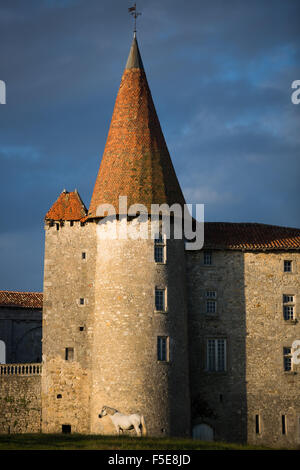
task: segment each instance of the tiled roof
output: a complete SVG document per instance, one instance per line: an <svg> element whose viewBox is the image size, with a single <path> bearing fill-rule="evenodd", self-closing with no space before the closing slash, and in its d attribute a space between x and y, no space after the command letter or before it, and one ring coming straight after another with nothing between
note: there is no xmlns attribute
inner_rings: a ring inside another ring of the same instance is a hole
<svg viewBox="0 0 300 470"><path fill-rule="evenodd" d="M68 192L64 190L56 201L47 213L45 217L46 220L80 220L86 217L87 213L87 210L78 193L77 190L72 192Z"/></svg>
<svg viewBox="0 0 300 470"><path fill-rule="evenodd" d="M172 163L155 108L138 48L137 40L134 38L125 70L123 74L115 105L103 156L94 189L89 210L89 218L95 217L99 204L112 204L118 214L119 202L119 196L127 196L128 207L134 204L143 204L150 213L151 204L176 203L183 205L185 201Z"/></svg>
<svg viewBox="0 0 300 470"><path fill-rule="evenodd" d="M4 291L0 291L0 307L18 307L36 309L42 309L43 303L43 293L39 292L26 292Z"/></svg>
<svg viewBox="0 0 300 470"><path fill-rule="evenodd" d="M300 229L270 225L255 223L232 223L210 222L205 222L204 229L204 248L220 248L236 250L285 250L300 249Z"/></svg>

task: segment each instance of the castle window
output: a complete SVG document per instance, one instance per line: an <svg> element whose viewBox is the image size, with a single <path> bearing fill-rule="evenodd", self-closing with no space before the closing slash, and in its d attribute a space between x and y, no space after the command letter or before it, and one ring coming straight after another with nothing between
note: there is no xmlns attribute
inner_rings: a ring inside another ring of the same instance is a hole
<svg viewBox="0 0 300 470"><path fill-rule="evenodd" d="M74 221L70 221L70 226L72 227L74 225Z"/></svg>
<svg viewBox="0 0 300 470"><path fill-rule="evenodd" d="M82 252L81 255L82 260L86 260L86 252Z"/></svg>
<svg viewBox="0 0 300 470"><path fill-rule="evenodd" d="M79 300L79 304L82 305L86 304L85 303L85 299L84 298L80 298Z"/></svg>
<svg viewBox="0 0 300 470"><path fill-rule="evenodd" d="M284 272L292 272L292 261L290 260L284 260Z"/></svg>
<svg viewBox="0 0 300 470"><path fill-rule="evenodd" d="M165 289L156 288L155 291L155 307L156 311L165 311L166 303L166 298L165 300L166 294Z"/></svg>
<svg viewBox="0 0 300 470"><path fill-rule="evenodd" d="M214 300L207 300L206 303L206 313L214 313L212 314L216 313L216 301Z"/></svg>
<svg viewBox="0 0 300 470"><path fill-rule="evenodd" d="M82 326L80 326L79 329L79 331L84 331L84 327Z"/></svg>
<svg viewBox="0 0 300 470"><path fill-rule="evenodd" d="M207 362L206 365L206 369L211 372L222 372L226 371L226 339L207 339L207 354L206 358Z"/></svg>
<svg viewBox="0 0 300 470"><path fill-rule="evenodd" d="M287 372L292 370L292 351L290 347L284 347L283 350L284 369L284 371L286 371Z"/></svg>
<svg viewBox="0 0 300 470"><path fill-rule="evenodd" d="M213 314L217 313L217 300L216 302L217 295L216 291L212 291L208 290L210 291L206 291L206 313L209 314Z"/></svg>
<svg viewBox="0 0 300 470"><path fill-rule="evenodd" d="M60 395L59 393L57 396L57 399L61 399L62 397L61 393Z"/></svg>
<svg viewBox="0 0 300 470"><path fill-rule="evenodd" d="M169 361L169 337L163 336L158 336L157 339L157 360L160 361L165 361L165 362Z"/></svg>
<svg viewBox="0 0 300 470"><path fill-rule="evenodd" d="M58 232L60 227L59 223L56 223L56 229Z"/></svg>
<svg viewBox="0 0 300 470"><path fill-rule="evenodd" d="M255 415L255 430L256 434L260 434L261 430L260 421L260 417L257 413L257 415Z"/></svg>
<svg viewBox="0 0 300 470"><path fill-rule="evenodd" d="M284 294L283 297L283 310L284 320L294 320L295 318L295 297L294 295L290 295Z"/></svg>
<svg viewBox="0 0 300 470"><path fill-rule="evenodd" d="M154 246L154 258L156 263L165 263L165 244L163 235L160 231L160 233L155 235Z"/></svg>
<svg viewBox="0 0 300 470"><path fill-rule="evenodd" d="M212 252L207 250L203 252L203 264L206 265L212 265Z"/></svg>
<svg viewBox="0 0 300 470"><path fill-rule="evenodd" d="M74 349L72 348L65 348L65 360L68 361L73 361L74 357Z"/></svg>

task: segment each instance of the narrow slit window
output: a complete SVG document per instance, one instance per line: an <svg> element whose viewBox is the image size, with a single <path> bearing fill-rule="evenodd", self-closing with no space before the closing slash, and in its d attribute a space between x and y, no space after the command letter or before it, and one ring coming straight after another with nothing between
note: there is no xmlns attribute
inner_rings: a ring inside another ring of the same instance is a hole
<svg viewBox="0 0 300 470"><path fill-rule="evenodd" d="M257 413L257 415L255 415L255 430L256 434L260 434L260 417Z"/></svg>
<svg viewBox="0 0 300 470"><path fill-rule="evenodd" d="M68 361L73 361L74 357L74 350L75 349L67 347L69 348L65 348L65 360Z"/></svg>
<svg viewBox="0 0 300 470"><path fill-rule="evenodd" d="M282 434L285 435L286 433L286 416L284 415L283 414L281 418L282 424Z"/></svg>

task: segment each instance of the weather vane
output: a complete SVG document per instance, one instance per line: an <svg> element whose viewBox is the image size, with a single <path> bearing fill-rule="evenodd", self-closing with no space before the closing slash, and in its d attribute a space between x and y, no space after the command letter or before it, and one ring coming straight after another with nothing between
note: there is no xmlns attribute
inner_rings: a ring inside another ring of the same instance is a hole
<svg viewBox="0 0 300 470"><path fill-rule="evenodd" d="M136 23L137 17L141 15L141 13L139 12L137 12L136 7L136 2L133 7L128 8L129 13L133 16L134 20L134 33L136 33Z"/></svg>

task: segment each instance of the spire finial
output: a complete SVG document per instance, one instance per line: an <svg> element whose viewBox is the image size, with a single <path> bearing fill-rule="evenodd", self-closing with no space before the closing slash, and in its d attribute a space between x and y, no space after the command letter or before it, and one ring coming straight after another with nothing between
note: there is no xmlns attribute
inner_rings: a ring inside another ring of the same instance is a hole
<svg viewBox="0 0 300 470"><path fill-rule="evenodd" d="M137 12L136 6L136 2L133 7L128 8L128 12L133 16L134 20L134 39L136 36L136 23L137 17L141 15L141 13L139 12Z"/></svg>

